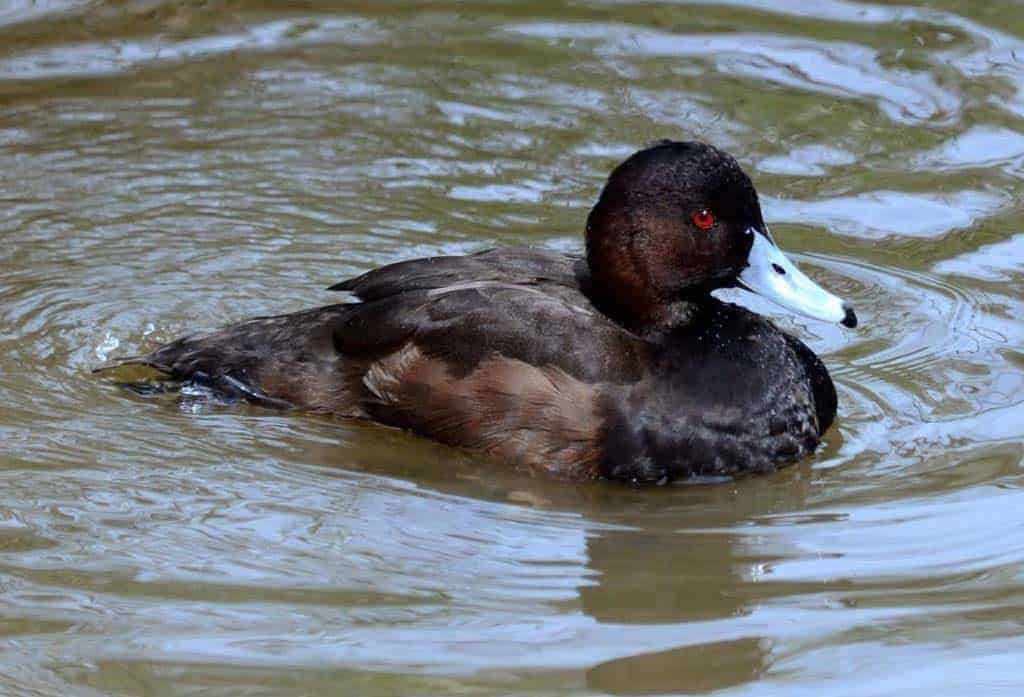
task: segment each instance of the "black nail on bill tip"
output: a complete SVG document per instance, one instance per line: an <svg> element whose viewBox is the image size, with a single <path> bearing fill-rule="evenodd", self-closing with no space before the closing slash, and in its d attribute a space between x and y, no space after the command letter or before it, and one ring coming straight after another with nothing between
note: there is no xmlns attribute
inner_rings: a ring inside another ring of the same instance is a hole
<svg viewBox="0 0 1024 697"><path fill-rule="evenodd" d="M845 314L841 324L846 327L850 328L854 328L858 325L858 320L855 313L851 307L847 305L844 305Z"/></svg>

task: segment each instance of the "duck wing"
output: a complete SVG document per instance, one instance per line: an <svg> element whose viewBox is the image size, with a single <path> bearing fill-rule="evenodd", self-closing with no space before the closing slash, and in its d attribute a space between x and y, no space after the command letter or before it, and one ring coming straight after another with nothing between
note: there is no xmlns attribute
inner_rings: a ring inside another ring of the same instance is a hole
<svg viewBox="0 0 1024 697"><path fill-rule="evenodd" d="M554 366L579 379L597 382L628 382L637 379L648 344L598 311L586 295L589 274L583 258L529 248L501 248L465 256L447 256L410 260L388 265L332 286L331 290L347 290L362 300L334 330L334 343L343 355L376 355L409 339L426 352L448 362L454 371L468 371L488 357L497 355L536 366Z"/></svg>
<svg viewBox="0 0 1024 697"><path fill-rule="evenodd" d="M598 477L606 395L618 385L634 383L643 375L648 355L647 345L591 307L579 289L536 278L518 283L494 280L465 280L464 276L447 286L403 291L347 307L347 316L333 327L333 343L350 377L347 383L368 418L425 435L442 442L478 450L503 461L522 464L572 478Z"/></svg>
<svg viewBox="0 0 1024 697"><path fill-rule="evenodd" d="M539 367L550 366L585 381L625 383L639 379L648 344L599 313L578 289L535 279L519 283L491 280L462 281L435 288L406 291L347 306L346 315L333 326L333 343L339 354L353 357L382 355L409 342L431 357L444 361L453 375L471 372L483 361L495 356Z"/></svg>

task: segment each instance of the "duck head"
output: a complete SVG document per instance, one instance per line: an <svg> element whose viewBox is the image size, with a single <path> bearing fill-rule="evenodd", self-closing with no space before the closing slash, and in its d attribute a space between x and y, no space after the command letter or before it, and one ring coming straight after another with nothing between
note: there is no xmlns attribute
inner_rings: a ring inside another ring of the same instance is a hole
<svg viewBox="0 0 1024 697"><path fill-rule="evenodd" d="M799 314L852 327L858 322L851 307L807 277L778 248L764 222L754 186L733 157L703 143L665 141L636 153L614 169L588 218L586 231L587 257L595 301L611 316L634 330L667 322L679 300L699 301L717 288L739 287L761 295Z"/></svg>

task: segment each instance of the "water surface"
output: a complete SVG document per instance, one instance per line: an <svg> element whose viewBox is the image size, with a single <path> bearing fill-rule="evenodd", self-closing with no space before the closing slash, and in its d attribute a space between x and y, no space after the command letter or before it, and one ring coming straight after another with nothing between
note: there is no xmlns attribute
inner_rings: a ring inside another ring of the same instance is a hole
<svg viewBox="0 0 1024 697"><path fill-rule="evenodd" d="M1024 11L1016 3L684 2L209 3L15 0L0 7L0 626L0 693L41 695L578 694L864 695L1019 694L1024 686L1024 209ZM774 475L715 485L641 490L603 484L573 486L538 480L392 430L252 408L202 408L127 394L90 374L91 367L190 331L335 301L322 288L373 266L409 257L522 243L578 251L583 221L610 167L644 143L663 137L704 139L734 152L754 177L775 236L811 275L858 307L857 330L784 316L755 298L743 300L803 337L829 364L841 396L839 420L816 457Z"/></svg>

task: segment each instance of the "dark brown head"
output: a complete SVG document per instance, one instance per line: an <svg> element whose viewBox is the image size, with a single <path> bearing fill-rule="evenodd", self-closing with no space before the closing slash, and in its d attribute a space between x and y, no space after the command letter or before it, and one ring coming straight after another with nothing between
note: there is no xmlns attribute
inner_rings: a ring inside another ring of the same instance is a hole
<svg viewBox="0 0 1024 697"><path fill-rule="evenodd" d="M716 288L739 286L755 291L797 311L852 326L856 321L852 311L805 276L777 249L764 223L754 185L733 157L715 148L702 143L665 141L631 156L613 171L587 221L586 244L594 299L605 311L629 327L640 328L663 321L672 304L681 299L699 300Z"/></svg>

